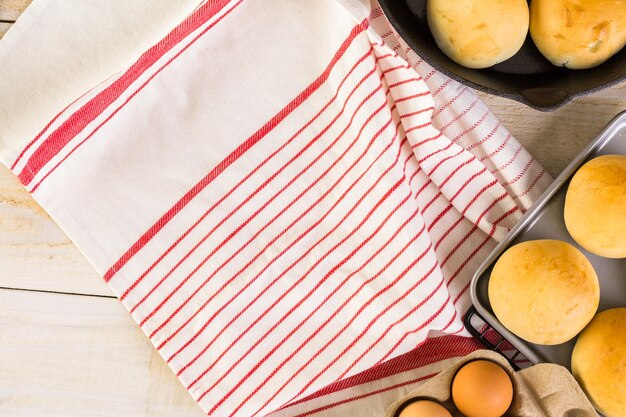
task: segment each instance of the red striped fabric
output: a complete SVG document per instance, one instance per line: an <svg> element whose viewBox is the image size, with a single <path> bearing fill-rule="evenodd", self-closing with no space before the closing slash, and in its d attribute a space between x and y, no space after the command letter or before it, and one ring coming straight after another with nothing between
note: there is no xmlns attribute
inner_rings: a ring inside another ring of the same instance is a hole
<svg viewBox="0 0 626 417"><path fill-rule="evenodd" d="M327 78L330 71L349 43L358 34L364 30L367 26L367 21L365 21L354 28L350 35L337 52L333 60L326 69L311 85L295 98L280 112L257 131L254 135L249 138L212 170L199 182L182 198L149 229L106 273L104 277L106 281L110 280L116 271L124 265L126 261L145 245L145 243L154 237L165 224L171 218L208 184L212 181L219 175L231 164L261 139L279 123L299 104L303 101L324 82Z"/></svg>
<svg viewBox="0 0 626 417"><path fill-rule="evenodd" d="M477 341L459 336L450 336L428 339L415 349L361 373L331 385L306 398L301 399L290 406L270 415L275 416L289 415L301 417L315 415L354 415L358 412L368 415L369 411L365 408L369 401L381 401L381 397L391 402L411 391L424 381L434 376L457 358L464 356L482 347Z"/></svg>
<svg viewBox="0 0 626 417"><path fill-rule="evenodd" d="M487 252L506 234L551 179L472 92L433 70L407 47L389 25L380 9L356 2L281 0L268 7L247 0L207 1L122 72L98 86L60 112L35 138L26 139L11 168L89 257L194 398L210 416L307 415L382 415L380 397L387 403L479 346L464 334L462 317L469 304L468 291L471 275Z"/></svg>
<svg viewBox="0 0 626 417"><path fill-rule="evenodd" d="M189 17L183 23L179 25L160 42L144 53L138 61L134 64L118 79L111 86L94 97L79 110L75 112L57 129L44 140L30 157L26 165L17 176L24 185L28 185L36 174L79 132L85 128L91 121L125 91L148 68L154 65L165 53L225 7L231 1L227 0L220 0L205 3L201 6ZM222 18L220 17L210 26L204 30L207 31ZM13 166L18 162L19 156Z"/></svg>

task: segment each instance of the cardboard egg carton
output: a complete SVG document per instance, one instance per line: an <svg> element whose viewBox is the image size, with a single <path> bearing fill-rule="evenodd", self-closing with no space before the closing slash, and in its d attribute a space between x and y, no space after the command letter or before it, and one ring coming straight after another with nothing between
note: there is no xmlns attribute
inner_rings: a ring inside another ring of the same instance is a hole
<svg viewBox="0 0 626 417"><path fill-rule="evenodd" d="M539 364L520 371L515 372L504 357L494 352L485 350L479 350L467 356L449 368L392 404L386 411L385 417L398 417L400 407L407 402L416 398L435 400L444 405L454 417L462 417L451 398L451 384L457 370L468 362L478 359L485 359L496 363L503 367L509 374L513 382L514 395L512 405L504 416L513 417L597 417L595 410L570 372L562 366L551 364Z"/></svg>

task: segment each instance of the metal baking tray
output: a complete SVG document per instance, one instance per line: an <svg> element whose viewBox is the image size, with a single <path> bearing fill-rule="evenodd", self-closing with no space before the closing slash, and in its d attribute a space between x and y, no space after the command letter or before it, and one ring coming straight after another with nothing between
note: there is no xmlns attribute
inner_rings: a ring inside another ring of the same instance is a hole
<svg viewBox="0 0 626 417"><path fill-rule="evenodd" d="M606 154L626 154L626 111L616 116L602 131L570 164L523 217L520 221L486 259L474 275L471 285L471 296L473 304L481 317L533 363L548 362L560 364L570 369L571 355L576 338L560 345L548 346L533 344L519 338L506 329L498 320L492 311L488 297L488 285L492 267L499 257L508 247L524 241L540 239L557 239L571 243L585 254L596 270L600 285L600 298L599 311L626 306L626 259L611 259L599 257L588 252L574 242L566 230L563 218L564 201L570 179L581 165L592 158Z"/></svg>

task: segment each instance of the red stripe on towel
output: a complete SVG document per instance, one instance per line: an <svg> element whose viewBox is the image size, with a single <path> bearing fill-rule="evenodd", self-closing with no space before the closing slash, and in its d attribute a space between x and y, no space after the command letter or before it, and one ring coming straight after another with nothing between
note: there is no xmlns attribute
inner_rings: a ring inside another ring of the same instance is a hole
<svg viewBox="0 0 626 417"><path fill-rule="evenodd" d="M183 208L198 194L230 165L270 132L325 82L333 68L356 37L368 27L368 21L364 20L359 25L355 26L341 46L323 73L301 93L268 122L238 147L227 157L215 167L200 181L190 190L148 230L144 233L136 243L132 245L122 257L105 273L104 278L107 282L144 246Z"/></svg>
<svg viewBox="0 0 626 417"><path fill-rule="evenodd" d="M333 104L338 97L341 90L348 78L361 63L367 58L371 56L371 47L368 52L359 58L342 80L336 90L332 98L325 104L323 108L286 141L240 180L226 193L208 209L204 212L202 216L169 246L169 248L160 255L124 292L119 299L124 300L149 273L193 230L216 208L221 204L263 167L297 138ZM343 101L342 109L344 109L357 88L374 72L374 69L363 77L352 89L348 95ZM287 164L285 164L271 175L278 176L282 170L286 168ZM166 277L163 277L150 292L157 288ZM149 292L144 298L150 296ZM178 262L174 267L177 268Z"/></svg>
<svg viewBox="0 0 626 417"><path fill-rule="evenodd" d="M23 185L28 185L41 169L55 156L78 134L90 123L127 90L130 85L134 82L147 70L155 64L160 58L193 32L222 10L232 0L219 0L211 2L207 2L200 7L172 31L162 40L149 49L118 79L110 86L98 94L71 116L47 138L46 138L32 155L18 176ZM243 1L240 0L231 10ZM204 31L208 31L216 22Z"/></svg>

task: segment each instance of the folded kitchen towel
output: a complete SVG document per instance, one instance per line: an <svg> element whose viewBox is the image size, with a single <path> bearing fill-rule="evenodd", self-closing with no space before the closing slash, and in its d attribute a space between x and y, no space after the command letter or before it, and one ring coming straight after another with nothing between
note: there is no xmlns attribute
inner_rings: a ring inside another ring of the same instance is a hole
<svg viewBox="0 0 626 417"><path fill-rule="evenodd" d="M295 415L380 415L386 405L405 390L429 377L452 359L477 348L477 343L466 337L461 317L470 304L468 290L471 273L552 180L471 91L431 69L398 38L375 3L364 0L256 0L75 2L69 11L65 3L36 0L0 45L0 157L87 257L117 295L194 398L210 416Z"/></svg>

